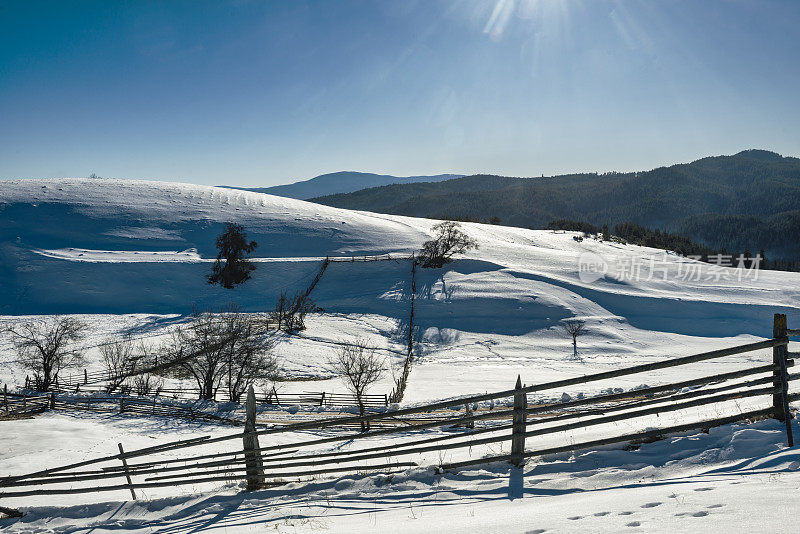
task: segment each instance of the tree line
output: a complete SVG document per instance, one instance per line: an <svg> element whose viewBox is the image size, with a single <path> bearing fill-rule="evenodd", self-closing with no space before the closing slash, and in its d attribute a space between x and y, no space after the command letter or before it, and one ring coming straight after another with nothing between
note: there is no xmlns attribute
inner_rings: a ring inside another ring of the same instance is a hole
<svg viewBox="0 0 800 534"><path fill-rule="evenodd" d="M759 269L790 271L800 271L800 260L774 259L768 258L763 248L753 252L749 249L731 251L724 248L716 249L706 246L682 235L657 229L652 229L630 222L615 225L612 234L607 225L599 227L586 222L561 219L549 222L545 229L582 232L584 236L595 235L607 239L612 235L620 242L672 251L684 256L698 257L701 261L715 263L720 256L730 256L735 267L739 257L744 258L744 267L751 268L752 260L756 255L760 258Z"/></svg>
<svg viewBox="0 0 800 534"><path fill-rule="evenodd" d="M687 237L714 250L757 251L762 248L773 258L800 259L800 159L782 156L768 151L748 150L735 155L705 158L690 163L633 173L589 173L536 178L518 178L489 175L477 175L435 183L390 185L351 193L318 198L312 201L337 207L419 217L430 216L455 220L483 221L496 216L506 225L536 229L544 228L550 221L562 219L586 221L596 226L633 222L645 228L658 228Z"/></svg>

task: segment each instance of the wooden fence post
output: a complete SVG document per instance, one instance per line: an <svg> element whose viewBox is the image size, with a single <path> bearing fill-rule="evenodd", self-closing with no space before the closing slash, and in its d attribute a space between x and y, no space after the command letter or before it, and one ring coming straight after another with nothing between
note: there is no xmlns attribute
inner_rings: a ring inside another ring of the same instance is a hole
<svg viewBox="0 0 800 534"><path fill-rule="evenodd" d="M472 417L473 413L471 408L470 403L466 403L465 406L465 413L466 417ZM474 429L475 424L474 419L470 419L465 423L465 427L470 429Z"/></svg>
<svg viewBox="0 0 800 534"><path fill-rule="evenodd" d="M118 446L120 453L120 458L123 465L124 470L128 486L133 500L136 500L136 497L135 493L130 476L126 459L124 456L124 450L122 444L118 442Z"/></svg>
<svg viewBox="0 0 800 534"><path fill-rule="evenodd" d="M86 369L84 369L84 384L88 384L88 374Z"/></svg>
<svg viewBox="0 0 800 534"><path fill-rule="evenodd" d="M773 362L775 369L773 372L773 386L777 389L782 387L783 380L782 367L782 361L785 366L785 346L775 346L773 349ZM782 314L774 314L773 331L773 338L778 339L786 337L787 324L786 315ZM780 421L784 420L783 394L778 390L773 396L773 401L774 417Z"/></svg>
<svg viewBox="0 0 800 534"><path fill-rule="evenodd" d="M50 397L50 408L51 410L55 409L55 392L51 392Z"/></svg>
<svg viewBox="0 0 800 534"><path fill-rule="evenodd" d="M787 436L787 442L789 447L793 447L794 443L791 425L792 416L789 408L788 395L788 374L787 369L788 345L782 345L773 347L773 363L776 365L777 369L773 371L773 386L779 388L779 392L773 394L773 409L775 418L785 423ZM773 338L787 338L787 320L785 314L775 314L773 326Z"/></svg>
<svg viewBox="0 0 800 534"><path fill-rule="evenodd" d="M125 411L124 406L124 397L120 397L120 409L119 413L123 413Z"/></svg>
<svg viewBox="0 0 800 534"><path fill-rule="evenodd" d="M514 389L518 390L514 394L514 406L511 451L511 463L516 466L521 466L524 460L526 423L526 416L527 400L526 393L522 391L521 377L519 375Z"/></svg>
<svg viewBox="0 0 800 534"><path fill-rule="evenodd" d="M4 384L3 395L3 399L4 409L7 416L9 412L8 404L7 395L7 386L8 385Z"/></svg>
<svg viewBox="0 0 800 534"><path fill-rule="evenodd" d="M256 414L256 404L254 391L252 385L249 387L246 402L246 417L243 441L246 469L247 481L247 490L251 491L259 489L263 484L264 479L263 464L261 456L259 442L255 424Z"/></svg>

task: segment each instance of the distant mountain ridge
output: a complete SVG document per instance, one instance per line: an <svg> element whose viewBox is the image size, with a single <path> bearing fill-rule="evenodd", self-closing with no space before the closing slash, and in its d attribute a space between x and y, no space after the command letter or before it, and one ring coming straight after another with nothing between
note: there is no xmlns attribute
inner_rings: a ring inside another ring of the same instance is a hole
<svg viewBox="0 0 800 534"><path fill-rule="evenodd" d="M489 175L474 175L434 183L398 184L308 199L314 202L335 207L409 216L482 220L498 216L504 225L543 229L550 221L561 219L584 221L597 225L631 222L650 228L659 228L687 236L711 247L736 250L764 248L770 254L800 258L800 159L764 150L746 150L731 156L706 157L693 162L631 173L577 174L538 178L518 178Z"/></svg>
<svg viewBox="0 0 800 534"><path fill-rule="evenodd" d="M447 174L403 177L351 171L342 171L320 175L311 179L290 184L261 188L234 188L245 190L304 200L315 197L352 192L363 189L393 184L402 184L426 182L437 182L465 176L457 174Z"/></svg>

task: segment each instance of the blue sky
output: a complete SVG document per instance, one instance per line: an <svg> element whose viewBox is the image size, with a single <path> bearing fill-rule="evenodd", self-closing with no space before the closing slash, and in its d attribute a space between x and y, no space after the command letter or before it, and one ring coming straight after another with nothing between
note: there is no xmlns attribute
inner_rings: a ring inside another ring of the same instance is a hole
<svg viewBox="0 0 800 534"><path fill-rule="evenodd" d="M578 171L638 170L751 148L764 148L800 157L800 1L470 0L443 2L433 0L237 2L171 1L0 1L0 178L85 176L93 172L102 176L253 186L293 182L327 172L353 170L404 175L452 172L536 176Z"/></svg>

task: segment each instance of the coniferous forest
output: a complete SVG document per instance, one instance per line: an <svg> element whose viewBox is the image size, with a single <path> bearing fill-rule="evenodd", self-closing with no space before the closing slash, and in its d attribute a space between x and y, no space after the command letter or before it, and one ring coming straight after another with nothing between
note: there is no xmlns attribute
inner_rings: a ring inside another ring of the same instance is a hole
<svg viewBox="0 0 800 534"><path fill-rule="evenodd" d="M800 159L761 150L747 150L732 156L707 157L690 163L657 168L646 172L620 173L616 172L577 174L538 178L518 178L489 175L476 175L434 183L400 184L367 189L351 193L316 198L311 201L338 207L414 216L479 221L500 221L505 225L532 228L545 228L550 222L560 220L581 221L597 227L607 224L611 229L626 222L659 232L686 238L713 251L763 251L772 261L773 268L793 268L800 257Z"/></svg>

